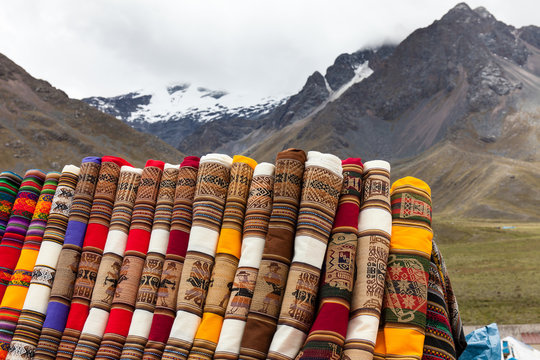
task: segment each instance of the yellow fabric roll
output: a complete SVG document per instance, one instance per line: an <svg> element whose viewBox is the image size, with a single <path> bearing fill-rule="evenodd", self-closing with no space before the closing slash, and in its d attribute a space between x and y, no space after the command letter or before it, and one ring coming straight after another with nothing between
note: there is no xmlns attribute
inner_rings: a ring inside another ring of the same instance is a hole
<svg viewBox="0 0 540 360"><path fill-rule="evenodd" d="M392 232L385 287L382 325L378 334L374 354L374 359L421 359L423 354L423 346L425 335L429 265L433 235L431 227L431 191L427 183L413 177L405 177L395 182L391 188Z"/></svg>
<svg viewBox="0 0 540 360"><path fill-rule="evenodd" d="M239 155L233 156L233 162L230 174L230 180L221 230L216 249L215 263L212 274L202 320L197 331L188 359L203 359L208 360L212 359L218 342L236 270L241 253L243 222L249 189L254 170L257 162L250 158Z"/></svg>

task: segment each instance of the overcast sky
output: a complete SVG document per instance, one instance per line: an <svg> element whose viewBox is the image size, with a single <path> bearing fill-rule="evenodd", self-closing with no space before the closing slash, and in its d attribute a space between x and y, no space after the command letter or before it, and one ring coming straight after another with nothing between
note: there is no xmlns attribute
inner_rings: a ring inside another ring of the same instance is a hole
<svg viewBox="0 0 540 360"><path fill-rule="evenodd" d="M253 95L257 97L287 95L297 92L315 69L323 73L339 54L385 43L398 43L417 28L427 26L442 16L459 1L443 0L353 0L349 1L283 0L262 1L256 0L175 1L109 0L76 1L72 0L36 1L7 0L0 4L0 51L36 77L44 79L76 98L95 95L112 96L139 89L182 82ZM472 8L483 5L498 19L518 27L531 24L540 25L540 0L475 0L467 2Z"/></svg>

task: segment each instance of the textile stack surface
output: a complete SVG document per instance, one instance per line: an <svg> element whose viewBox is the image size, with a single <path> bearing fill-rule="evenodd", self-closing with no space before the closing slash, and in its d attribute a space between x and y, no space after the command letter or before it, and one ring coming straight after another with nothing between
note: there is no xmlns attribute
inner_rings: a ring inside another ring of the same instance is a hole
<svg viewBox="0 0 540 360"><path fill-rule="evenodd" d="M332 232L325 259L325 269L319 295L319 311L301 352L299 358L304 359L341 358L342 349L346 334L355 275L355 267L358 238L358 227L360 203L362 192L362 180L363 166L360 159L351 158L342 161L343 173L343 184Z"/></svg>
<svg viewBox="0 0 540 360"><path fill-rule="evenodd" d="M148 159L144 168L136 168L118 156L84 157L80 166L66 165L60 173L28 170L23 178L6 170L0 174L0 260L0 360L60 359L99 360L141 359L194 360L318 360L329 359L457 360L467 346L457 303L442 254L433 240L431 190L425 182L409 176L390 183L390 164L382 160L361 161L358 157L342 160L331 154L291 148L278 153L274 164L262 163L241 155L209 154L202 157L187 156L178 166Z"/></svg>
<svg viewBox="0 0 540 360"><path fill-rule="evenodd" d="M143 359L154 360L161 359L176 313L176 304L180 278L182 271L187 250L192 221L193 202L195 193L200 158L194 157L186 157L180 167L176 188L169 240L162 272L154 314L143 356Z"/></svg>
<svg viewBox="0 0 540 360"><path fill-rule="evenodd" d="M4 358L9 344L12 338L24 301L26 297L32 276L32 272L34 268L41 244L47 223L53 199L61 173L51 172L47 175L31 221L26 234L20 256L10 280L0 306L0 348L1 353L0 357Z"/></svg>
<svg viewBox="0 0 540 360"><path fill-rule="evenodd" d="M9 348L8 359L33 358L40 335L47 308L52 287L56 272L58 259L62 248L70 214L75 190L79 179L80 168L73 165L66 165L63 170L53 199L49 217L37 259L33 270L32 277L24 303Z"/></svg>

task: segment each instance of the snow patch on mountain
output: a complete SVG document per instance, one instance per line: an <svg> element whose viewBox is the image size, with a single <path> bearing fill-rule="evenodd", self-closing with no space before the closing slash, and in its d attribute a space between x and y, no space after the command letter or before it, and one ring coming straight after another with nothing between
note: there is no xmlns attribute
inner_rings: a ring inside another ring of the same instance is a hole
<svg viewBox="0 0 540 360"><path fill-rule="evenodd" d="M152 89L141 90L127 94L109 98L98 97L90 98L84 100L102 111L113 115L127 122L145 122L152 123L160 121L176 120L189 118L199 122L207 122L222 118L240 117L245 118L257 118L266 114L286 101L286 97L266 97L259 100L253 96L228 92L224 90L217 90L185 83L177 83ZM124 111L118 110L124 107Z"/></svg>

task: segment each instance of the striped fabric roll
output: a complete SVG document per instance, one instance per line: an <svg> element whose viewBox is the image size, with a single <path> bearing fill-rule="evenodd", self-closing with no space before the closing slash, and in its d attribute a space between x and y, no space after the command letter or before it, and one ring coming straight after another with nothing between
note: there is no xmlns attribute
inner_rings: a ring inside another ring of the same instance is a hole
<svg viewBox="0 0 540 360"><path fill-rule="evenodd" d="M147 360L160 360L174 321L179 283L186 254L192 221L192 209L199 163L199 157L190 156L185 158L181 165L176 186L175 198L168 247L166 253L153 319L143 357Z"/></svg>
<svg viewBox="0 0 540 360"><path fill-rule="evenodd" d="M257 275L263 252L272 206L274 175L275 168L273 164L267 163L260 163L255 168L249 192L244 222L241 254L231 291L214 359L236 359L239 353L241 341L245 326Z"/></svg>
<svg viewBox="0 0 540 360"><path fill-rule="evenodd" d="M198 359L212 360L218 342L224 317L240 255L242 242L242 230L248 195L254 169L257 164L252 158L236 155L233 159L227 196L221 229L216 251L215 262L212 273L201 323L197 330L191 351L188 358L193 360Z"/></svg>
<svg viewBox="0 0 540 360"><path fill-rule="evenodd" d="M5 233L6 226L10 216L12 208L16 198L22 179L18 174L8 171L0 173L0 241Z"/></svg>
<svg viewBox="0 0 540 360"><path fill-rule="evenodd" d="M196 332L201 320L205 300L215 256L217 243L221 226L229 181L230 169L232 165L232 160L229 156L221 154L209 154L201 158L193 206L193 222L184 266L181 277L177 301L177 314L162 359L186 359Z"/></svg>
<svg viewBox="0 0 540 360"><path fill-rule="evenodd" d="M429 263L432 250L432 240L431 217L432 213L431 200L431 191L428 185L421 180L411 177L406 177L394 182L390 190L392 215L392 232L385 284L381 327L378 332L374 353L374 359L420 359L423 355L423 347L425 335L429 271Z"/></svg>
<svg viewBox="0 0 540 360"><path fill-rule="evenodd" d="M89 312L73 355L73 359L93 359L99 347L108 318L126 245L133 209L143 170L129 166L122 166L120 172L112 215L100 265L92 294Z"/></svg>
<svg viewBox="0 0 540 360"><path fill-rule="evenodd" d="M294 359L300 350L307 336L315 315L315 306L322 266L336 213L339 197L343 183L343 171L340 159L333 155L310 151L307 157L303 180L303 187L296 231L293 260L289 273L277 329L275 333L269 350L268 359Z"/></svg>
<svg viewBox="0 0 540 360"><path fill-rule="evenodd" d="M343 186L339 200L338 207L325 260L325 268L319 296L319 311L301 352L299 358L304 360L327 359L340 359L346 334L355 275L355 263L358 239L359 208L362 195L362 180L363 166L360 158L350 158L342 161L343 171Z"/></svg>
<svg viewBox="0 0 540 360"><path fill-rule="evenodd" d="M122 158L104 156L102 160L87 228L83 243L81 257L74 286L73 295L65 330L58 348L57 359L71 359L89 310L89 305L96 278L109 228L121 166L132 166Z"/></svg>
<svg viewBox="0 0 540 360"><path fill-rule="evenodd" d="M343 359L372 359L382 306L387 261L390 244L392 221L390 206L390 164L385 161L375 160L364 163L364 189L359 221L358 246L356 260L356 279L353 292L350 317L348 326L343 355Z"/></svg>
<svg viewBox="0 0 540 360"><path fill-rule="evenodd" d="M58 260L63 244L73 200L74 192L78 181L80 169L73 165L66 165L63 169L53 200L39 253L33 270L32 277L25 301L9 348L8 359L24 359L33 358L40 334L47 309L49 297L55 276Z"/></svg>
<svg viewBox="0 0 540 360"><path fill-rule="evenodd" d="M9 218L5 232L0 245L0 281L0 301L1 301L19 258L28 227L30 223L37 204L46 174L40 170L34 169L27 171L23 179L13 206L10 218Z"/></svg>
<svg viewBox="0 0 540 360"><path fill-rule="evenodd" d="M148 251L142 273L135 306L135 310L121 356L122 359L133 359L137 360L142 358L151 326L153 314L157 298L157 293L161 278L165 255L169 240L171 220L174 202L175 189L179 171L179 165L174 165L166 164L162 176L157 199L152 229Z"/></svg>
<svg viewBox="0 0 540 360"><path fill-rule="evenodd" d="M26 297L32 276L32 272L38 255L55 191L58 184L60 173L56 172L50 172L47 175L31 221L28 228L20 256L1 303L0 308L0 359L5 358L22 308Z"/></svg>
<svg viewBox="0 0 540 360"><path fill-rule="evenodd" d="M58 267L52 288L46 315L42 330L34 358L42 360L55 359L60 339L65 326L73 293L73 289L80 259L80 254L89 216L99 172L101 161L100 157L87 157L82 160L79 181L75 190L72 207L65 236L64 243L58 261Z"/></svg>
<svg viewBox="0 0 540 360"><path fill-rule="evenodd" d="M443 257L434 241L433 242L429 273L427 305L426 334L423 347L423 360L457 360L467 345L465 338L456 300L453 294L452 288Z"/></svg>
<svg viewBox="0 0 540 360"><path fill-rule="evenodd" d="M268 227L268 231L254 291L240 348L240 359L265 359L276 328L293 252L294 238L302 187L302 180L306 159L304 151L297 149L290 149L279 152L276 158L273 205Z"/></svg>
<svg viewBox="0 0 540 360"><path fill-rule="evenodd" d="M139 285L149 244L159 186L165 164L160 161L148 160L142 174L140 184L135 202L131 223L127 240L125 253L119 275L117 285L111 307L110 315L106 326L101 344L96 355L96 359L119 359L126 339L133 314Z"/></svg>

